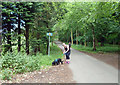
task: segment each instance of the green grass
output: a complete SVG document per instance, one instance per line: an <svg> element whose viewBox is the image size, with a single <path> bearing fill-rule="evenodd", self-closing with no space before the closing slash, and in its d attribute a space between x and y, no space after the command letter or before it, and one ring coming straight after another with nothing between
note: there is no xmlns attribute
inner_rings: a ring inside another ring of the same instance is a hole
<svg viewBox="0 0 120 85"><path fill-rule="evenodd" d="M41 65L46 65L50 66L53 61L58 58L62 58L63 56L62 57L62 53L61 49L54 44L54 45L50 47L50 56L46 55L42 56L41 59L42 62Z"/></svg>
<svg viewBox="0 0 120 85"><path fill-rule="evenodd" d="M82 45L72 45L72 48L76 49L76 50L88 52L97 53L101 52L104 53L115 53L119 51L118 49L118 45L113 45L105 44L105 46L101 47L102 46L96 47L96 51L93 51L93 48L91 47L86 46L86 47Z"/></svg>
<svg viewBox="0 0 120 85"><path fill-rule="evenodd" d="M0 78L3 79L7 79L7 80L11 79L11 76L15 74L21 73L30 72L37 70L43 69L46 68L46 70L48 66L51 66L53 61L58 58L62 58L63 57L62 54L61 48L60 50L57 46L57 45L54 44L54 45L50 47L50 56L41 54L42 53L38 53L35 55L28 55L25 53L17 53L17 54L13 52L14 53L7 53L3 56L1 57L0 62Z"/></svg>

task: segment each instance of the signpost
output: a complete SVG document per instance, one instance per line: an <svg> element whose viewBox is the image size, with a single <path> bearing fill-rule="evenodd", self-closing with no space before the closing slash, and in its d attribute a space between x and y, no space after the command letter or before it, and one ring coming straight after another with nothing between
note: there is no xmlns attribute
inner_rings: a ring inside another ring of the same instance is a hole
<svg viewBox="0 0 120 85"><path fill-rule="evenodd" d="M48 57L50 54L50 36L52 36L52 33L47 33L47 36L49 36L49 42L48 53Z"/></svg>

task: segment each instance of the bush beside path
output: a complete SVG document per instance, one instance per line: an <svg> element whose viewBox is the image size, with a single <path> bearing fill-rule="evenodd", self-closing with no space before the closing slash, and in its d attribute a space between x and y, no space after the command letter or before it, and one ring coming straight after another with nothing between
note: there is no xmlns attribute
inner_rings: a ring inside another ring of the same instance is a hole
<svg viewBox="0 0 120 85"><path fill-rule="evenodd" d="M51 62L55 59L57 58L61 58L63 57L62 55L62 51L54 44L53 48L52 46L51 49L51 56L49 57L50 59L51 60L47 59L45 60L47 61L44 60L46 56L42 56L41 58L43 58L41 62L44 62L39 64L41 64L40 69L39 71L38 69L30 72L24 72L20 74L18 74L18 73L11 76L11 80L0 80L0 84L5 83L75 83L75 81L73 79L71 70L68 68L68 64L65 64L65 63L62 65L55 66L51 66Z"/></svg>

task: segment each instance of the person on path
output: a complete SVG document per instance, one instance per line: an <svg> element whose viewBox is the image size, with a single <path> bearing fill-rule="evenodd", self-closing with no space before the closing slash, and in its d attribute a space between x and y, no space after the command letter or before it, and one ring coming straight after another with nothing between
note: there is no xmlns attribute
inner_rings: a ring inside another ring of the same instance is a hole
<svg viewBox="0 0 120 85"><path fill-rule="evenodd" d="M71 47L71 42L69 42L69 50ZM71 51L71 50L70 49L70 51Z"/></svg>
<svg viewBox="0 0 120 85"><path fill-rule="evenodd" d="M63 44L64 49L63 54L67 56L66 57L65 63L68 63L69 65L70 61L70 50L71 44L67 45L64 43Z"/></svg>

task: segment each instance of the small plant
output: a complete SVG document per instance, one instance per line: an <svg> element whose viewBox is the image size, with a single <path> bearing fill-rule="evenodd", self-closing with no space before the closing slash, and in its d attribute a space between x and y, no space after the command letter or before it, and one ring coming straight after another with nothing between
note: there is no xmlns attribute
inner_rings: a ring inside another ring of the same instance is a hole
<svg viewBox="0 0 120 85"><path fill-rule="evenodd" d="M12 71L8 68L6 69L4 69L2 73L3 73L2 78L4 80L9 80L13 77L11 77L12 75Z"/></svg>

